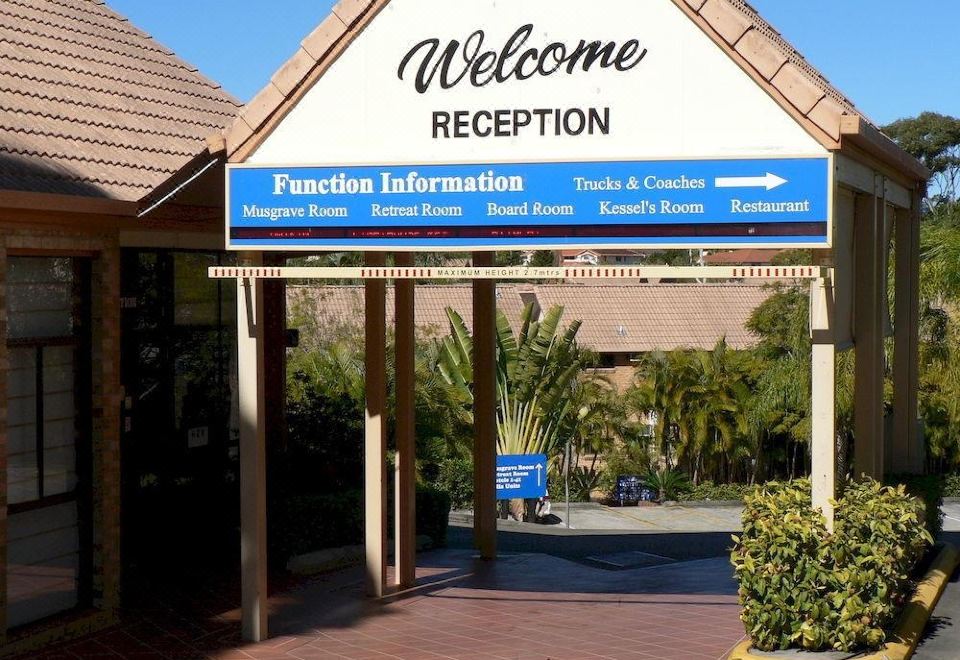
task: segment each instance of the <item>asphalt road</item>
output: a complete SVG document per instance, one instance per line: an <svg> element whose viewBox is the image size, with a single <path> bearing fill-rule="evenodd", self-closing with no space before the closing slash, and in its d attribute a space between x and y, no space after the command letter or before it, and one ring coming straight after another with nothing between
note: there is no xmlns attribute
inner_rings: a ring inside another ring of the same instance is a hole
<svg viewBox="0 0 960 660"><path fill-rule="evenodd" d="M927 627L926 635L914 655L914 660L957 660L960 656L960 571L953 578L940 600L932 618Z"/></svg>
<svg viewBox="0 0 960 660"><path fill-rule="evenodd" d="M498 521L498 548L504 552L537 552L577 561L595 557L626 552L641 552L680 561L725 556L732 546L731 536L738 531L741 506L607 507L596 504L580 504L571 506L572 529L566 529L566 522L553 526L534 525L507 521ZM472 548L472 515L464 513L456 513L451 516L448 543L453 548ZM944 504L944 540L960 546L960 501ZM561 503L553 505L553 513L566 519L565 505ZM953 660L960 660L959 650Z"/></svg>

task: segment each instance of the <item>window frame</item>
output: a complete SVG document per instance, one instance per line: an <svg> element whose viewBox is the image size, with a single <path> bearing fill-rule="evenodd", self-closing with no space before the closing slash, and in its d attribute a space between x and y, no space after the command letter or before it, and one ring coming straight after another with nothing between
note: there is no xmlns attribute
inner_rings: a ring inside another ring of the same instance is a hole
<svg viewBox="0 0 960 660"><path fill-rule="evenodd" d="M92 343L91 338L92 310L91 286L92 264L89 258L73 255L10 254L8 262L18 258L70 258L74 270L71 315L75 332L69 336L7 338L6 349L34 349L35 449L37 469L37 498L7 505L8 515L14 515L77 501L80 516L91 507L85 505L84 499L90 492L90 480L92 476L91 452L92 434ZM45 450L44 421L44 388L43 359L45 348L72 347L74 356L74 438L76 485L71 490L50 495L45 494L44 454Z"/></svg>

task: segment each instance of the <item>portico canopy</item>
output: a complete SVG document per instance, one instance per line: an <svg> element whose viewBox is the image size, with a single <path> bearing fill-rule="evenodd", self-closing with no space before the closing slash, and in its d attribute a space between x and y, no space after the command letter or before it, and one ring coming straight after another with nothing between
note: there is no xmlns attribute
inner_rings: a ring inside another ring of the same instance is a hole
<svg viewBox="0 0 960 660"><path fill-rule="evenodd" d="M888 466L911 472L923 464L917 420L918 226L928 172L884 135L747 4L738 0L459 0L341 0L225 133L210 140L210 150L228 160L227 246L241 252L244 265L260 265L262 251L365 250L370 267L382 267L385 251L398 253L397 266L413 266L412 251L474 251L476 266L492 265L489 253L497 249L803 247L812 249L818 275L811 286L811 330L813 341L813 472L815 504L831 519L830 501L835 491L835 351L857 348L856 473L882 476ZM266 636L263 465L262 292L255 278L239 289L244 516L244 635L255 640ZM376 278L367 282L367 564L372 594L385 590L384 391L384 283ZM476 538L483 557L495 555L493 463L496 442L494 388L494 282L475 281ZM412 579L412 399L398 400L397 545L398 585L408 587ZM412 281L397 281L397 392L412 391ZM883 338L895 334L893 417L886 423L883 402ZM888 257L895 250L895 319L887 303Z"/></svg>

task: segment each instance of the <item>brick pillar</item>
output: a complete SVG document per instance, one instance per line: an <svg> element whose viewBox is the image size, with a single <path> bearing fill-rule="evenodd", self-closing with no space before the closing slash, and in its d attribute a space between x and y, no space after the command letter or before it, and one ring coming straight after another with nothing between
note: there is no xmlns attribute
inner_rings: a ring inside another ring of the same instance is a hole
<svg viewBox="0 0 960 660"><path fill-rule="evenodd" d="M94 605L109 612L113 611L119 603L120 565L120 408L122 399L120 373L120 251L118 245L113 244L106 247L94 261L92 271L92 299L91 303L93 388L92 448L93 466L93 585Z"/></svg>
<svg viewBox="0 0 960 660"><path fill-rule="evenodd" d="M7 455L6 449L7 433L7 372L8 368L6 284L7 268L6 249L5 245L0 245L0 647L6 644L7 616Z"/></svg>

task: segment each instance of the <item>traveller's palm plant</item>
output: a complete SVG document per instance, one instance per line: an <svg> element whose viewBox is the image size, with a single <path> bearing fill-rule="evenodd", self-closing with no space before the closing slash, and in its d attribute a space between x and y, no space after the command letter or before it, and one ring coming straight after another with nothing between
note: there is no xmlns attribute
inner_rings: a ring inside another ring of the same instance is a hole
<svg viewBox="0 0 960 660"><path fill-rule="evenodd" d="M540 320L534 320L534 306L528 305L522 313L520 330L516 335L502 311L497 311L497 347L496 360L498 452L502 454L516 454L551 453L558 443L561 430L572 413L574 389L586 357L575 341L581 322L573 321L561 334L560 325L564 308L558 306L551 309ZM462 317L455 311L447 308L452 333L442 340L437 366L447 382L462 389L467 400L473 401L473 340Z"/></svg>

